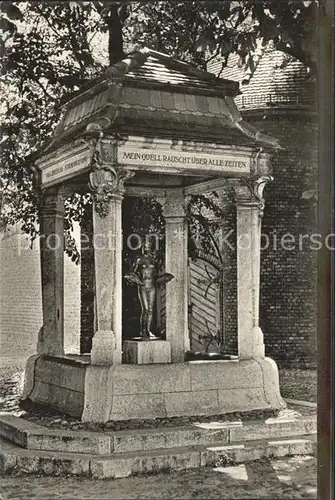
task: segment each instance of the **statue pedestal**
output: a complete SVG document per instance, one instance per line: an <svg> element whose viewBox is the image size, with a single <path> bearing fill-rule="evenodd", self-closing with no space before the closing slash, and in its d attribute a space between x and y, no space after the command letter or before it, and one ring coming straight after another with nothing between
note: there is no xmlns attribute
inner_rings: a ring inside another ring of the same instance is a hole
<svg viewBox="0 0 335 500"><path fill-rule="evenodd" d="M123 362L126 364L148 364L167 363L171 363L171 347L170 342L163 340L134 340L125 341L123 347Z"/></svg>

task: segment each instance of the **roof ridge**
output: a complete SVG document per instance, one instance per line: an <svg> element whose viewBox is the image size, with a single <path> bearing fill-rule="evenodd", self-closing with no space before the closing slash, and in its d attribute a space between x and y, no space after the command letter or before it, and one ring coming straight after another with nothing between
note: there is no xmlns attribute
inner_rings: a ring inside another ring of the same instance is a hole
<svg viewBox="0 0 335 500"><path fill-rule="evenodd" d="M60 107L62 108L67 107L74 103L79 98L85 94L90 94L95 87L100 84L106 79L115 78L122 78L131 71L143 65L149 55L144 51L137 50L127 55L120 61L108 67L97 77L89 81L80 89L74 92L74 94L66 99L62 103Z"/></svg>
<svg viewBox="0 0 335 500"><path fill-rule="evenodd" d="M234 91L235 89L236 95L239 93L239 86L233 81L228 79L220 78L214 74L205 70L201 70L196 68L190 63L177 59L167 54L151 49L147 47L142 47L144 48L139 48L129 54L129 56L135 53L140 53L144 55L147 59L150 55L166 62L172 69L179 70L183 71L189 75L197 77L205 81L214 81L217 83L219 82L231 86ZM144 60L142 64L146 61Z"/></svg>
<svg viewBox="0 0 335 500"><path fill-rule="evenodd" d="M120 61L110 66L104 71L103 76L108 78L115 77L120 77L124 76L131 71L143 65L147 59L149 55L148 51L141 50L137 50L132 52Z"/></svg>
<svg viewBox="0 0 335 500"><path fill-rule="evenodd" d="M227 92L234 97L240 94L239 86L238 82L232 80L221 78L210 72L196 68L190 63L179 60L167 54L162 53L146 47L139 48L135 47L133 51L124 56L122 60L106 68L99 76L88 82L80 89L63 101L60 107L65 108L73 107L78 101L82 99L84 95L92 95L95 88L107 80L117 80L122 81L130 73L135 71L143 66L150 56L163 63L168 69L183 73L188 76L197 78L203 82L210 83L214 83Z"/></svg>

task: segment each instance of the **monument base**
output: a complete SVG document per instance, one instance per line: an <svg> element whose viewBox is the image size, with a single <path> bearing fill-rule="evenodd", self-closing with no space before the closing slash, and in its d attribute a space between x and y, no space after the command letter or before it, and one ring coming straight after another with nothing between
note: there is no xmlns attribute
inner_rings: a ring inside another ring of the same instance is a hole
<svg viewBox="0 0 335 500"><path fill-rule="evenodd" d="M121 363L121 347L118 351L115 346L115 334L111 331L98 330L95 334L92 340L91 361L92 364L102 365L106 365L118 363Z"/></svg>
<svg viewBox="0 0 335 500"><path fill-rule="evenodd" d="M103 423L109 421L136 419L149 419L184 416L219 415L234 412L249 412L253 410L279 410L287 406L280 395L278 369L275 362L269 358L261 358L245 360L199 360L180 363L93 365L86 361L46 356L36 356L29 359L27 364L24 397L32 403L37 403L91 422Z"/></svg>
<svg viewBox="0 0 335 500"><path fill-rule="evenodd" d="M126 364L148 364L167 363L171 363L171 346L168 341L160 340L152 340L132 339L134 340L125 341L123 345L123 362Z"/></svg>
<svg viewBox="0 0 335 500"><path fill-rule="evenodd" d="M86 372L87 368L90 364L85 356L67 357L58 357L42 354L29 357L26 364L24 385L21 402L21 407L26 410L32 405L39 405L76 417L80 417L82 413L84 405L85 383Z"/></svg>

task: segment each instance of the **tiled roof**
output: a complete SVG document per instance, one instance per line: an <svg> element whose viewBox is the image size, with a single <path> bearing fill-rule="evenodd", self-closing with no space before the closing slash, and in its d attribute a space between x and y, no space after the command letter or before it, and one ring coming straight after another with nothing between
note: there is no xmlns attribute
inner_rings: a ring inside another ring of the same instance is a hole
<svg viewBox="0 0 335 500"><path fill-rule="evenodd" d="M244 134L231 121L220 118L219 114L213 115L191 115L188 113L176 113L165 110L161 111L140 110L132 108L121 108L118 117L117 122L110 128L111 132L137 135L139 128L145 136L164 137L168 137L172 139L178 139L180 138L197 140L210 141L227 145L251 146L255 146L255 133L250 135Z"/></svg>
<svg viewBox="0 0 335 500"><path fill-rule="evenodd" d="M115 81L121 79L126 82L138 86L145 85L166 87L177 91L179 87L194 93L203 93L207 91L211 94L220 95L228 95L235 96L239 91L238 85L234 82L226 79L216 77L212 72L208 72L196 69L190 64L174 59L167 55L149 49L146 48L132 53L127 56L121 61L106 69L102 75L96 79L89 82L78 91L66 99L67 107L74 105L78 97L88 90L88 92L101 82L105 80Z"/></svg>
<svg viewBox="0 0 335 500"><path fill-rule="evenodd" d="M214 139L218 142L236 145L279 147L277 140L269 135L259 133L257 129L245 123L232 98L238 93L238 83L219 78L211 73L195 69L187 63L175 60L166 55L145 49L129 55L123 60L110 67L97 79L92 82L71 99L63 108L63 116L51 140L42 150L48 151L67 141L83 132L89 123L98 121L111 132L116 133L134 129L134 124L149 136L156 134L170 136L205 137L209 140Z"/></svg>
<svg viewBox="0 0 335 500"><path fill-rule="evenodd" d="M237 58L234 54L229 58L228 66L221 71L222 67L222 62L218 59L208 66L208 69L217 75L234 80L240 83L241 94L235 98L236 105L240 109L260 109L277 106L294 106L298 105L307 106L314 105L316 98L316 87L314 82L310 79L306 68L300 61L289 56L269 46L268 45L259 55L256 61L254 72L246 74L244 70L238 67Z"/></svg>
<svg viewBox="0 0 335 500"><path fill-rule="evenodd" d="M220 94L225 93L234 94L238 92L238 87L231 82L218 79L212 73L202 72L195 69L191 66L185 63L167 58L163 60L154 55L148 55L144 63L133 70L126 75L126 79L140 80L150 82L155 82L163 84L185 87L195 89L209 90L211 92L218 91Z"/></svg>

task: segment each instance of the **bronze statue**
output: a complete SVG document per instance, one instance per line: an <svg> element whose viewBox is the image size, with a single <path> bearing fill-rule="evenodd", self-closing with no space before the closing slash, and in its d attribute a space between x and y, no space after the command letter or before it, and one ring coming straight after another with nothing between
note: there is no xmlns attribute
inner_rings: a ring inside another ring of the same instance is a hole
<svg viewBox="0 0 335 500"><path fill-rule="evenodd" d="M133 273L125 275L125 279L130 283L137 284L138 290L138 295L141 306L140 329L140 335L144 340L157 339L157 338L151 331L153 312L156 294L156 286L160 284L168 282L175 277L171 273L166 273L160 276L157 275L156 264L155 260L150 251L150 245L147 241L142 247L143 254L136 261Z"/></svg>

